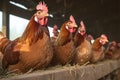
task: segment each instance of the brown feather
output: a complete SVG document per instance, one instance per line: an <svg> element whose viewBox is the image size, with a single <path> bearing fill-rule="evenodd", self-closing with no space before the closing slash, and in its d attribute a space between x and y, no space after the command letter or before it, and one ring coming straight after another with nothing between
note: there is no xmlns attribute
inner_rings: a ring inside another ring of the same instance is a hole
<svg viewBox="0 0 120 80"><path fill-rule="evenodd" d="M66 25L68 22L72 22L70 21L66 21L62 26L60 30L60 32L55 42L54 47L54 53L52 63L52 65L59 64L65 65L65 64L70 62L72 59L74 55L75 46L74 45L72 33L71 33L66 29Z"/></svg>
<svg viewBox="0 0 120 80"><path fill-rule="evenodd" d="M78 47L80 44L81 46L81 44L85 39L85 35L83 36L79 34L81 33L76 32L74 39L75 46Z"/></svg>
<svg viewBox="0 0 120 80"><path fill-rule="evenodd" d="M111 42L110 43L107 48L105 52L105 58L108 59L119 59L120 57L120 49L117 45L117 42L113 41Z"/></svg>
<svg viewBox="0 0 120 80"><path fill-rule="evenodd" d="M16 64L19 60L20 53L20 49L21 45L17 45L20 44L18 42L19 38L15 40L10 42L9 43L6 47L3 54L4 54L3 57L2 63L3 65L4 70L5 69L10 65Z"/></svg>
<svg viewBox="0 0 120 80"><path fill-rule="evenodd" d="M71 40L72 37L69 31L65 28L67 22L68 23L70 21L66 21L62 26L60 30L60 32L57 39L56 38L55 45L60 46L64 45Z"/></svg>
<svg viewBox="0 0 120 80"><path fill-rule="evenodd" d="M3 55L6 47L6 46L12 41L8 40L5 36L4 38L0 39L0 50L2 53Z"/></svg>
<svg viewBox="0 0 120 80"><path fill-rule="evenodd" d="M100 42L100 38L97 38L94 42L92 46L92 55L91 62L94 63L99 61L103 59L104 57L104 52L105 48L103 46Z"/></svg>
<svg viewBox="0 0 120 80"><path fill-rule="evenodd" d="M70 63L72 60L74 56L75 51L74 53L75 49L74 43L71 39L71 41L62 46L54 46L54 55L53 56L52 65L59 64L65 65L66 63Z"/></svg>
<svg viewBox="0 0 120 80"><path fill-rule="evenodd" d="M92 56L91 51L91 47L92 49L90 42L86 40L85 40L80 44L82 45L80 45L76 48L76 52L75 56L73 60L74 63L77 64L82 65L90 61L90 60Z"/></svg>
<svg viewBox="0 0 120 80"><path fill-rule="evenodd" d="M19 56L20 61L15 65L10 65L8 69L11 71L12 70L19 69L19 71L24 73L25 72L32 68L33 70L37 69L41 69L47 66L50 62L52 58L52 53L53 53L51 44L49 40L49 38L44 31L43 35L43 39L39 39L37 42L30 46L29 46L28 42L27 44L23 44L20 50L21 51L20 54L20 58Z"/></svg>
<svg viewBox="0 0 120 80"><path fill-rule="evenodd" d="M5 55L3 57L3 66L5 69L6 67L8 71L15 71L15 73L24 73L28 71L28 70L32 68L33 69L38 69L45 68L50 62L52 58L53 54L53 52L52 45L51 45L49 33L47 25L43 26L42 26L35 21L34 19L35 15L33 15L24 32L22 36L16 40L15 40L11 42L10 43L6 48L4 53Z"/></svg>
<svg viewBox="0 0 120 80"><path fill-rule="evenodd" d="M92 54L91 53L91 49L92 47L89 41L86 40L86 34L82 35L81 34L77 32L75 35L74 40L76 47L76 52L74 58L72 62L76 64L82 65L89 61L90 61Z"/></svg>
<svg viewBox="0 0 120 80"><path fill-rule="evenodd" d="M39 27L40 26L39 23L35 22L34 17L34 15L33 15L28 25L27 25L26 29L23 34L21 38L21 39L24 43L26 41L27 42L28 41L30 45L36 42L40 37L41 40L43 36L43 32L44 30L49 37L49 33L48 28L47 26Z"/></svg>

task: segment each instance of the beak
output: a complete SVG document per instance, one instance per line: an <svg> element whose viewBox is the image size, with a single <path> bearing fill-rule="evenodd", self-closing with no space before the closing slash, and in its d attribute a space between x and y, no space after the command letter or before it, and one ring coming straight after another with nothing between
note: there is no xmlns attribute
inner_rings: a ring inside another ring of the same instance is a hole
<svg viewBox="0 0 120 80"><path fill-rule="evenodd" d="M109 42L107 39L104 41Z"/></svg>
<svg viewBox="0 0 120 80"><path fill-rule="evenodd" d="M75 25L73 26L76 28L79 26Z"/></svg>
<svg viewBox="0 0 120 80"><path fill-rule="evenodd" d="M45 13L44 16L47 17L50 15L47 13Z"/></svg>
<svg viewBox="0 0 120 80"><path fill-rule="evenodd" d="M73 23L75 24L72 24L73 28L77 28L78 27L77 24Z"/></svg>

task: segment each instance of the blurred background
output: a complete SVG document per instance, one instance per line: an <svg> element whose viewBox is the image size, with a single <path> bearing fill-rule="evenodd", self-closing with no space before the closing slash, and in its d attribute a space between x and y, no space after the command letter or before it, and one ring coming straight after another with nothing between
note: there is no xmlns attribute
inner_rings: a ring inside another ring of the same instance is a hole
<svg viewBox="0 0 120 80"><path fill-rule="evenodd" d="M88 34L92 34L94 37L95 38L101 35L102 34L106 34L111 42L112 40L119 41L120 41L120 35L119 37L120 31L120 0L75 0L45 0L43 1L47 4L49 11L49 15L50 15L48 23L48 25L52 36L52 28L55 24L58 25L59 29L64 21L69 19L69 16L72 15L74 16L76 21L79 27L79 25L80 21L83 20L86 26L87 32ZM4 32L7 36L9 38L12 40L21 35L26 27L27 23L28 25L29 20L36 11L36 5L42 0L0 0L0 31Z"/></svg>

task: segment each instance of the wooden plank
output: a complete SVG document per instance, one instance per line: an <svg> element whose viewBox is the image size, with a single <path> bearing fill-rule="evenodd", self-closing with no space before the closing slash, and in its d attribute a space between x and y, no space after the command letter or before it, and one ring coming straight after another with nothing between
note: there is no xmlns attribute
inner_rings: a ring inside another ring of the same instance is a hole
<svg viewBox="0 0 120 80"><path fill-rule="evenodd" d="M10 78L4 79L0 79L3 80L97 80L107 75L117 69L120 68L120 60L111 60L107 61L101 62L97 64L92 64L85 66L78 66L64 67L52 70L39 71L27 74L20 75L14 76Z"/></svg>

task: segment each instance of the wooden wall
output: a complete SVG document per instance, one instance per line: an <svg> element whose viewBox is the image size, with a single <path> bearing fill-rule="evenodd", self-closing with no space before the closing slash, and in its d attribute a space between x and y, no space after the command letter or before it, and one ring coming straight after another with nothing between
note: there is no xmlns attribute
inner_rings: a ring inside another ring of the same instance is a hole
<svg viewBox="0 0 120 80"><path fill-rule="evenodd" d="M66 11L66 15L65 19L60 17L60 16L58 13L56 18L49 18L48 25L51 26L52 26L56 24L60 27L58 28L60 28L64 21L69 19L69 16L72 14L75 18L78 25L80 24L78 23L82 20L84 21L86 26L87 32L91 34L96 38L102 34L106 34L108 37L108 38L110 41L115 40L119 42L120 42L120 35L119 37L120 31L120 0L114 0L116 1L110 0L92 0L88 1L90 0L84 1L85 0L81 0L78 2L73 1L71 2L75 4L72 4L72 7L68 8ZM32 15L33 15L35 11L30 11L24 10L13 5L6 5L9 7L7 8L8 12L6 13L11 14L24 18L29 19L30 19ZM51 14L52 12L53 11L59 11L59 9L56 9L55 6L50 5L49 10ZM3 4L2 4L4 0L2 0L0 2L0 10L4 10L3 8ZM9 28L7 31L7 34L9 34ZM61 6L63 6L62 3ZM49 2L48 4L50 4ZM8 0L5 0L6 1Z"/></svg>

